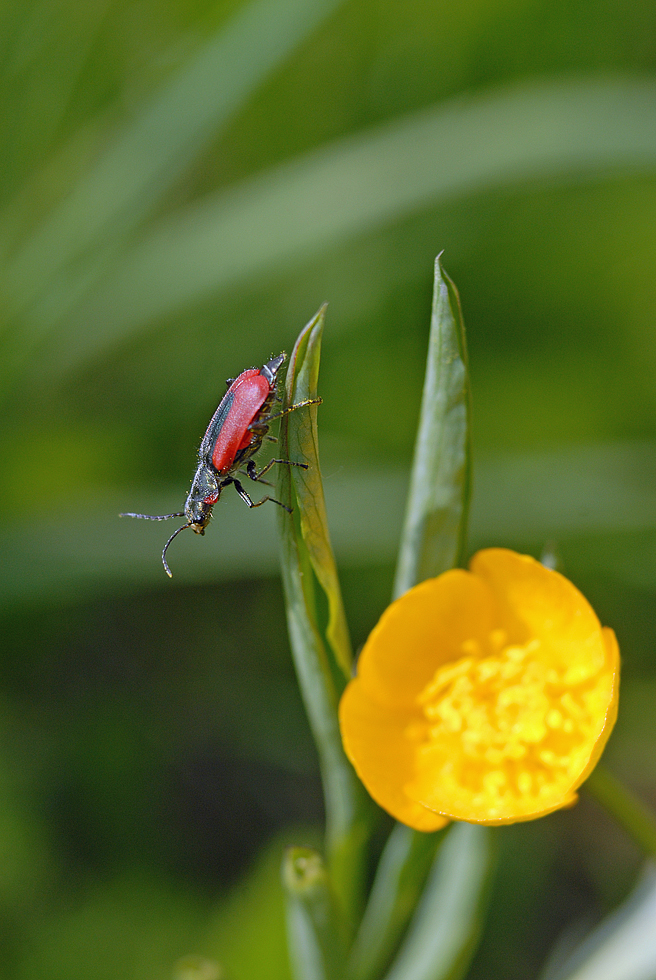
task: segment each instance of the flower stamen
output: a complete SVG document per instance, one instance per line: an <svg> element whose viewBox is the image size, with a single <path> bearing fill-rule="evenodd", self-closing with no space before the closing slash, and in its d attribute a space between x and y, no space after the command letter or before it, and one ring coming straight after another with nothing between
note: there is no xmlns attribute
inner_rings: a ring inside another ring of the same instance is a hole
<svg viewBox="0 0 656 980"><path fill-rule="evenodd" d="M553 658L545 657L540 639L534 638L525 644L508 643L505 631L498 629L491 631L484 646L475 640L466 640L461 646L464 656L438 668L431 680L416 698L427 724L423 729L419 751L439 772L449 796L467 800L476 807L484 806L491 818L516 805L518 798L535 797L536 803L568 777L574 759L597 720L598 700L595 696L594 683L596 674L574 677L572 670L553 668ZM413 735L416 740L420 732L415 724ZM459 747L456 752L453 737L458 737Z"/></svg>

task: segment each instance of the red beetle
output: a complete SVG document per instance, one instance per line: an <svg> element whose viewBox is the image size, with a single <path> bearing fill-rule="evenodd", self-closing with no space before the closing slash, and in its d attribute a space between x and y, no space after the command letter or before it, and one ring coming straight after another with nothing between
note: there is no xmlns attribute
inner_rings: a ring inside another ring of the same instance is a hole
<svg viewBox="0 0 656 980"><path fill-rule="evenodd" d="M166 573L172 577L166 558L166 552L173 539L182 531L189 528L202 535L211 517L213 507L218 501L224 487L233 484L239 495L249 507L257 507L269 500L291 512L290 508L268 495L254 503L237 476L240 470L253 481L269 484L261 478L277 463L307 468L307 464L280 459L271 459L258 473L252 457L260 450L264 439L276 440L268 434L270 422L301 407L320 403L321 399L306 400L272 415L271 409L276 396L277 374L286 357L282 352L259 369L250 368L242 372L237 379L228 379L228 389L210 422L199 449L198 466L183 511L161 516L131 513L119 515L152 520L164 520L174 517L186 517L187 521L170 536L163 549L162 560Z"/></svg>

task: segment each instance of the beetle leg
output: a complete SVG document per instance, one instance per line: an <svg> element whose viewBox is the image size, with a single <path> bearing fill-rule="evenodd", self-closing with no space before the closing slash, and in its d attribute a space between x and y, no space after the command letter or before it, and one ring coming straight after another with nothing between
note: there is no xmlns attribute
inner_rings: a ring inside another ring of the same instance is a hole
<svg viewBox="0 0 656 980"><path fill-rule="evenodd" d="M259 477L256 475L252 475L254 470L254 464L251 459L246 469L242 468L238 470L238 473L243 476L247 476L251 479L260 482L264 485L269 486L273 486L273 484L268 481L264 480L259 481Z"/></svg>
<svg viewBox="0 0 656 980"><path fill-rule="evenodd" d="M259 481L262 476L271 468L275 461L275 460L270 461L258 474L254 461L252 459L248 461L246 468L247 474L250 479L255 482ZM261 482L266 483L266 480Z"/></svg>
<svg viewBox="0 0 656 980"><path fill-rule="evenodd" d="M253 459L248 461L246 469L249 478L254 481L267 482L261 480L261 477L267 473L272 467L276 463L300 467L303 469L308 469L308 464L304 463L281 459L272 459L257 473Z"/></svg>
<svg viewBox="0 0 656 980"><path fill-rule="evenodd" d="M322 398L318 398L316 399L309 399L295 404L280 412L264 417L259 421L268 423L298 409L315 404L322 404Z"/></svg>
<svg viewBox="0 0 656 980"><path fill-rule="evenodd" d="M267 435L265 438L269 441L273 443L277 443L278 442L278 438L273 436Z"/></svg>
<svg viewBox="0 0 656 980"><path fill-rule="evenodd" d="M293 511L281 502L268 495L264 497L258 502L253 502L250 496L244 489L239 480L233 478L232 480L239 495L250 508L258 507L268 501L276 503L289 513Z"/></svg>

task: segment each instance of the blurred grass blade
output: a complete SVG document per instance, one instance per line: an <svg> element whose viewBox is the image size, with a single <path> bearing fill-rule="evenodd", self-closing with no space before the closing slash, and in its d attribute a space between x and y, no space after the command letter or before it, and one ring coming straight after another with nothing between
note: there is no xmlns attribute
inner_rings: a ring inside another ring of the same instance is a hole
<svg viewBox="0 0 656 980"><path fill-rule="evenodd" d="M290 960L294 980L344 980L344 936L339 924L339 915L330 887L329 877L319 852L307 847L289 847L285 853L283 860L282 875L285 894L288 943Z"/></svg>
<svg viewBox="0 0 656 980"><path fill-rule="evenodd" d="M460 823L452 826L439 850L424 892L404 942L385 980L455 980L463 975L478 936L483 892L491 865L490 852L490 832L488 828Z"/></svg>
<svg viewBox="0 0 656 980"><path fill-rule="evenodd" d="M101 241L103 245L129 234L175 184L188 166L253 92L336 7L341 0L256 0L241 6L233 18L190 59L189 63L170 80L104 153L92 171L33 236L7 271L7 284L18 307L30 303L63 267L86 253Z"/></svg>
<svg viewBox="0 0 656 980"><path fill-rule="evenodd" d="M429 349L418 433L416 443L406 515L393 594L398 597L417 583L446 571L461 561L465 541L470 489L470 394L464 329L458 295L454 285L444 273L438 256L436 260Z"/></svg>
<svg viewBox="0 0 656 980"><path fill-rule="evenodd" d="M569 954L563 963L562 948L559 955L554 956L541 976L541 980L654 980L656 976L656 869L653 864L647 866L647 870L638 886L620 908L600 924L582 944Z"/></svg>
<svg viewBox="0 0 656 980"><path fill-rule="evenodd" d="M313 405L286 415L282 418L279 440L282 458L309 463L308 469L279 466L279 498L294 511L290 515L281 510L282 572L290 640L301 691L319 754L326 806L327 844L330 871L336 892L347 917L352 917L360 901L362 866L361 854L368 827L369 801L343 751L337 717L338 700L346 681L351 656L345 617L327 527L318 456L316 416L317 406ZM322 308L300 334L290 359L287 376L284 407L315 397L325 308ZM323 595L317 592L316 581L324 590L328 605L327 628L322 627L321 607Z"/></svg>
<svg viewBox="0 0 656 980"><path fill-rule="evenodd" d="M376 980L391 958L410 919L419 899L438 845L444 838L444 832L437 834L417 833L397 822L391 833L379 862L374 881L365 912L349 958L347 974L350 980Z"/></svg>
<svg viewBox="0 0 656 980"><path fill-rule="evenodd" d="M315 151L228 190L199 201L159 223L141 242L130 248L103 285L91 291L69 323L65 340L48 352L51 362L43 370L62 371L160 317L169 316L217 291L278 272L283 267L450 197L537 177L567 177L603 170L656 169L656 82L618 77L533 83L455 100L385 124ZM61 314L58 300L35 312L37 321L52 325Z"/></svg>

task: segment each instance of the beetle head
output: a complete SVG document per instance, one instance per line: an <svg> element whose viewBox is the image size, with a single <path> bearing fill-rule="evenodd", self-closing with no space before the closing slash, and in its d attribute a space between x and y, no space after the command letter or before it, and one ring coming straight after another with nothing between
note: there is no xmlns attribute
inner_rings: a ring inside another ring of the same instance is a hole
<svg viewBox="0 0 656 980"><path fill-rule="evenodd" d="M259 373L266 378L271 388L275 386L277 374L287 355L284 351L282 353L271 359L261 368Z"/></svg>

